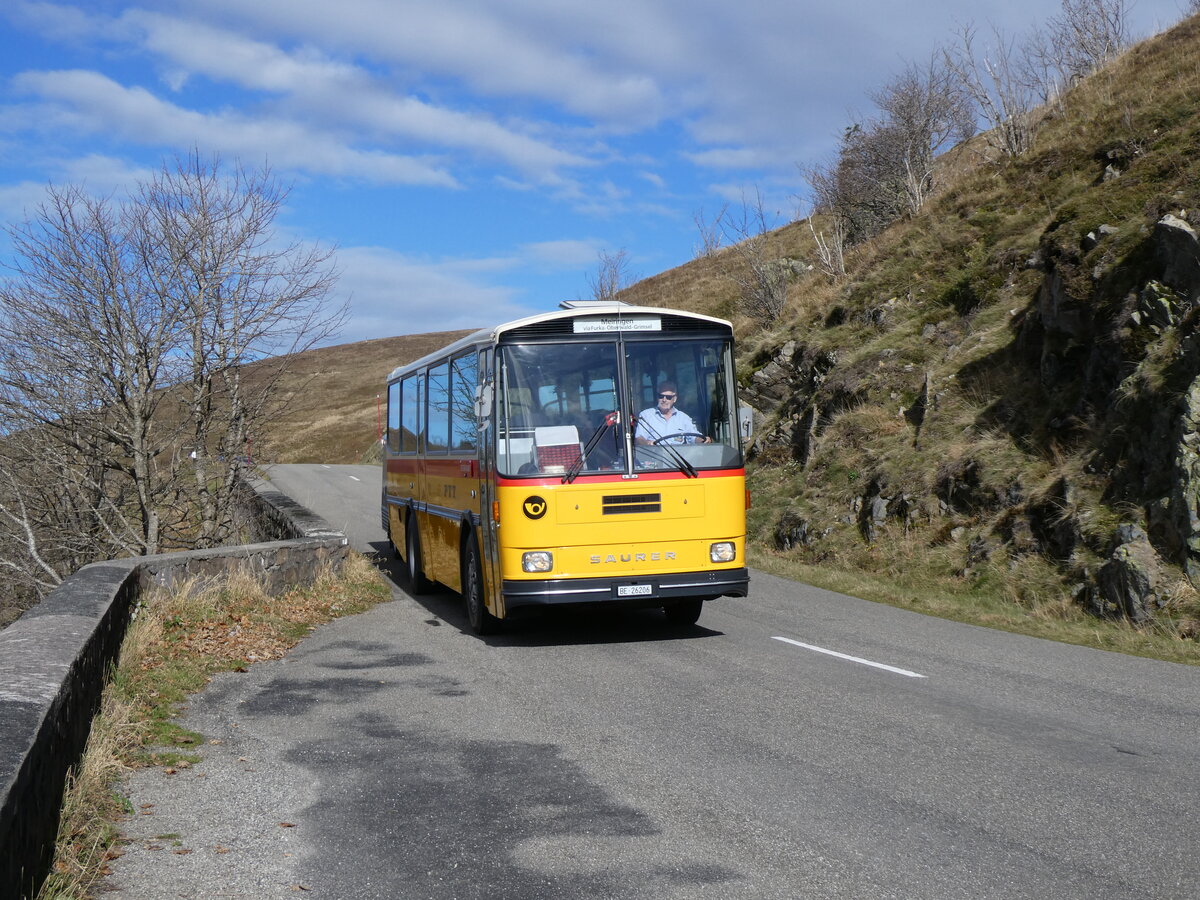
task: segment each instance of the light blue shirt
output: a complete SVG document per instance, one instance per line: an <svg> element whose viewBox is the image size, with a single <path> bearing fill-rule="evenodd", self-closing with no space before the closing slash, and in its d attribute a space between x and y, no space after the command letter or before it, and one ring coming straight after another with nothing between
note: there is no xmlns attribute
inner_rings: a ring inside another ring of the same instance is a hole
<svg viewBox="0 0 1200 900"><path fill-rule="evenodd" d="M695 436L700 431L690 417L676 408L668 420L656 406L647 409L639 413L637 430L635 436L652 442L660 438L691 433L690 437L677 437L670 443L695 443L702 439Z"/></svg>

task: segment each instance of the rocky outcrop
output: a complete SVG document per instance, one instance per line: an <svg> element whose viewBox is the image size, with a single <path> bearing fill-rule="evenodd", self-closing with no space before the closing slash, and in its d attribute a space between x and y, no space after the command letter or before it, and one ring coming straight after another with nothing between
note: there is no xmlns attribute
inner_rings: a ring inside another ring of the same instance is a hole
<svg viewBox="0 0 1200 900"><path fill-rule="evenodd" d="M1097 615L1112 618L1124 618L1136 624L1146 623L1163 604L1159 586L1162 579L1161 564L1144 531L1137 526L1125 525L1118 529L1117 545L1097 574L1095 589L1090 593L1089 610Z"/></svg>
<svg viewBox="0 0 1200 900"><path fill-rule="evenodd" d="M778 551L814 550L813 520L839 521L869 543L886 539L887 530L944 518L934 545L948 538L963 545L964 577L1009 558L1040 553L1072 578L1089 571L1076 596L1092 612L1143 623L1157 610L1165 564L1179 564L1200 587L1200 238L1182 210L1138 231L1130 225L1054 222L1032 257L1025 249L1002 261L1012 280L1031 270L1041 273L1028 305L1010 310L1015 341L953 369L953 359L972 347L970 320L993 299L994 282L972 273L933 300L959 314L935 323L926 311L915 325L903 318L922 304L917 286L902 304L847 292L849 302L828 312L825 329L848 327L870 345L870 353L842 347L843 333L822 334L818 324L806 340L788 340L754 358L740 394L763 418L750 454L764 461L838 473L870 474L848 498L840 484L837 510L806 503L804 516L789 510L778 519L769 537ZM927 440L950 441L933 384L952 397L972 391L989 400L950 453L915 463L913 455L880 446L905 435L918 455ZM1001 464L973 443L977 433L1005 431L1023 451L1069 462L1071 474L1038 491L1008 455ZM1142 509L1141 530L1107 548L1092 504ZM865 407L869 412L841 429L835 425L844 413ZM881 349L873 336L896 329L896 346ZM896 415L907 427L894 429Z"/></svg>
<svg viewBox="0 0 1200 900"><path fill-rule="evenodd" d="M1189 305L1194 305L1200 297L1200 242L1195 231L1186 220L1169 213L1157 222L1153 235L1156 257L1163 270L1162 281L1185 297Z"/></svg>
<svg viewBox="0 0 1200 900"><path fill-rule="evenodd" d="M1172 460L1170 488L1166 505L1167 515L1162 527L1166 546L1176 554L1190 580L1195 584L1200 584L1200 375L1191 383L1180 398Z"/></svg>
<svg viewBox="0 0 1200 900"><path fill-rule="evenodd" d="M780 451L806 465L811 456L820 426L822 405L818 398L829 374L837 365L837 354L788 341L768 356L765 363L753 373L739 397L761 416L775 416L774 426L756 438L752 452Z"/></svg>
<svg viewBox="0 0 1200 900"><path fill-rule="evenodd" d="M1045 494L1029 504L1028 512L1031 529L1044 553L1061 563L1068 563L1081 542L1081 535L1076 516L1076 491L1071 482L1064 477L1057 480Z"/></svg>
<svg viewBox="0 0 1200 900"><path fill-rule="evenodd" d="M767 413L774 412L786 405L791 411L801 407L816 393L838 361L837 354L790 340L768 355L765 362L751 376L741 398L757 409Z"/></svg>

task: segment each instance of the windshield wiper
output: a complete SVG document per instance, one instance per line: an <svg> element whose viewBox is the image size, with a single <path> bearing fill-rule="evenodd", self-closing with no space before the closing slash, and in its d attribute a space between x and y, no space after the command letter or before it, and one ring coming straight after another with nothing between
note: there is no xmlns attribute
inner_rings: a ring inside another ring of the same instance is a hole
<svg viewBox="0 0 1200 900"><path fill-rule="evenodd" d="M664 450L670 456L676 467L688 477L697 478L699 473L688 460L668 442L660 444L656 443L651 444L652 448ZM640 416L637 421L644 425L649 433L653 435L656 434L650 423Z"/></svg>
<svg viewBox="0 0 1200 900"><path fill-rule="evenodd" d="M582 470L589 455L605 433L617 424L620 419L620 412L615 410L606 415L604 420L592 434L579 457L568 469L561 480L565 484L573 483Z"/></svg>

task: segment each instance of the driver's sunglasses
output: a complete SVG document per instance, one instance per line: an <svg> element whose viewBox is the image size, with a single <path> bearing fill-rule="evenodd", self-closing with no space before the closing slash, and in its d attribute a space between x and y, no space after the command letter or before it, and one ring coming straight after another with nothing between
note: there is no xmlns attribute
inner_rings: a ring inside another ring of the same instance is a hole
<svg viewBox="0 0 1200 900"><path fill-rule="evenodd" d="M672 400L676 399L677 395L672 393L660 393L656 396L661 399L667 399Z"/></svg>

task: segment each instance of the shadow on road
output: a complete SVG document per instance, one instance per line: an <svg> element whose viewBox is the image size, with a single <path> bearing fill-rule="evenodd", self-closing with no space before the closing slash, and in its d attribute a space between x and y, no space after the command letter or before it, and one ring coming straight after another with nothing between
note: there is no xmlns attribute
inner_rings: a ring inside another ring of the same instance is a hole
<svg viewBox="0 0 1200 900"><path fill-rule="evenodd" d="M583 645L695 639L721 636L723 632L706 628L701 624L681 627L669 625L659 608L636 609L606 608L571 609L551 607L503 621L499 633L477 638L492 646L501 647ZM431 613L437 621L429 624L446 624L472 635L461 595L438 584L431 593L417 595L412 591L407 569L403 561L393 553L385 541L370 543L373 553L369 557L394 585Z"/></svg>

